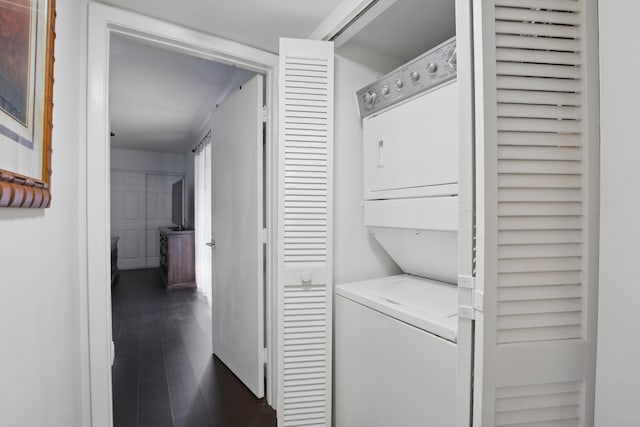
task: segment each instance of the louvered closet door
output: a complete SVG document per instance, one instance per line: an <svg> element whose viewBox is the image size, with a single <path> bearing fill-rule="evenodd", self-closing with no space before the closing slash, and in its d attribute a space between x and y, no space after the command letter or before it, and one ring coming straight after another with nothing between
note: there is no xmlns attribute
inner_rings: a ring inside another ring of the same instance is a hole
<svg viewBox="0 0 640 427"><path fill-rule="evenodd" d="M594 0L491 0L474 3L476 76L478 215L478 286L484 293L484 313L478 316L476 325L474 426L583 426L592 424L593 409L596 296L594 206L597 198L596 169L597 145L592 104L597 105L592 49L595 45Z"/></svg>
<svg viewBox="0 0 640 427"><path fill-rule="evenodd" d="M332 249L333 99L333 43L307 40L280 39L279 90L279 126L278 285L278 425L287 427L300 426L331 426L332 292Z"/></svg>

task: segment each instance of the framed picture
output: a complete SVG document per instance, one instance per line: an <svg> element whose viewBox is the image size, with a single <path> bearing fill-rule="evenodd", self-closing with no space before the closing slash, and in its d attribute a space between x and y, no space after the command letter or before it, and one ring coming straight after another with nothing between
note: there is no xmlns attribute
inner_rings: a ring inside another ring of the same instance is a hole
<svg viewBox="0 0 640 427"><path fill-rule="evenodd" d="M53 77L55 28L55 0L0 0L0 207L44 208L49 207L51 199L51 150Z"/></svg>

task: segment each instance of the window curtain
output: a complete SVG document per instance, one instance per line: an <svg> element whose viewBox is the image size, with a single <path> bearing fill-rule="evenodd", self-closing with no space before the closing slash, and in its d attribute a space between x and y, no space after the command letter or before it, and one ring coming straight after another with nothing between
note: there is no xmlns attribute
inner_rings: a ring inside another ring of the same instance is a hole
<svg viewBox="0 0 640 427"><path fill-rule="evenodd" d="M198 290L207 298L207 302L211 307L212 289L212 249L205 244L212 240L211 228L211 140L209 131L200 143L195 149L194 168L195 186L194 190L195 196L195 235L196 245L195 249L196 263L196 279Z"/></svg>

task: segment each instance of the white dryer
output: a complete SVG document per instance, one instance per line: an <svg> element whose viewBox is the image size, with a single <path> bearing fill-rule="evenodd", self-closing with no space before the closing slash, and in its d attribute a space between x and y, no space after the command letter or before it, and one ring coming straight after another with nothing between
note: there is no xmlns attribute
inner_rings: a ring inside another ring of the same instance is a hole
<svg viewBox="0 0 640 427"><path fill-rule="evenodd" d="M457 307L458 152L458 103L455 60L455 39L451 39L357 92L364 129L365 224L369 231L406 274L337 286L335 304L335 418L337 427L379 427L451 426L455 424Z"/></svg>

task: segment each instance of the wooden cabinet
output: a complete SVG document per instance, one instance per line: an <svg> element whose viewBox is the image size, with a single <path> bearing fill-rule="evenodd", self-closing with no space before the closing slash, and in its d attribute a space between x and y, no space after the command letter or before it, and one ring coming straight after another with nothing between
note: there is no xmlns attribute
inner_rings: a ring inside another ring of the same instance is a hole
<svg viewBox="0 0 640 427"><path fill-rule="evenodd" d="M175 231L169 228L160 227L160 256L161 274L167 290L179 288L195 287L195 234L193 230Z"/></svg>

